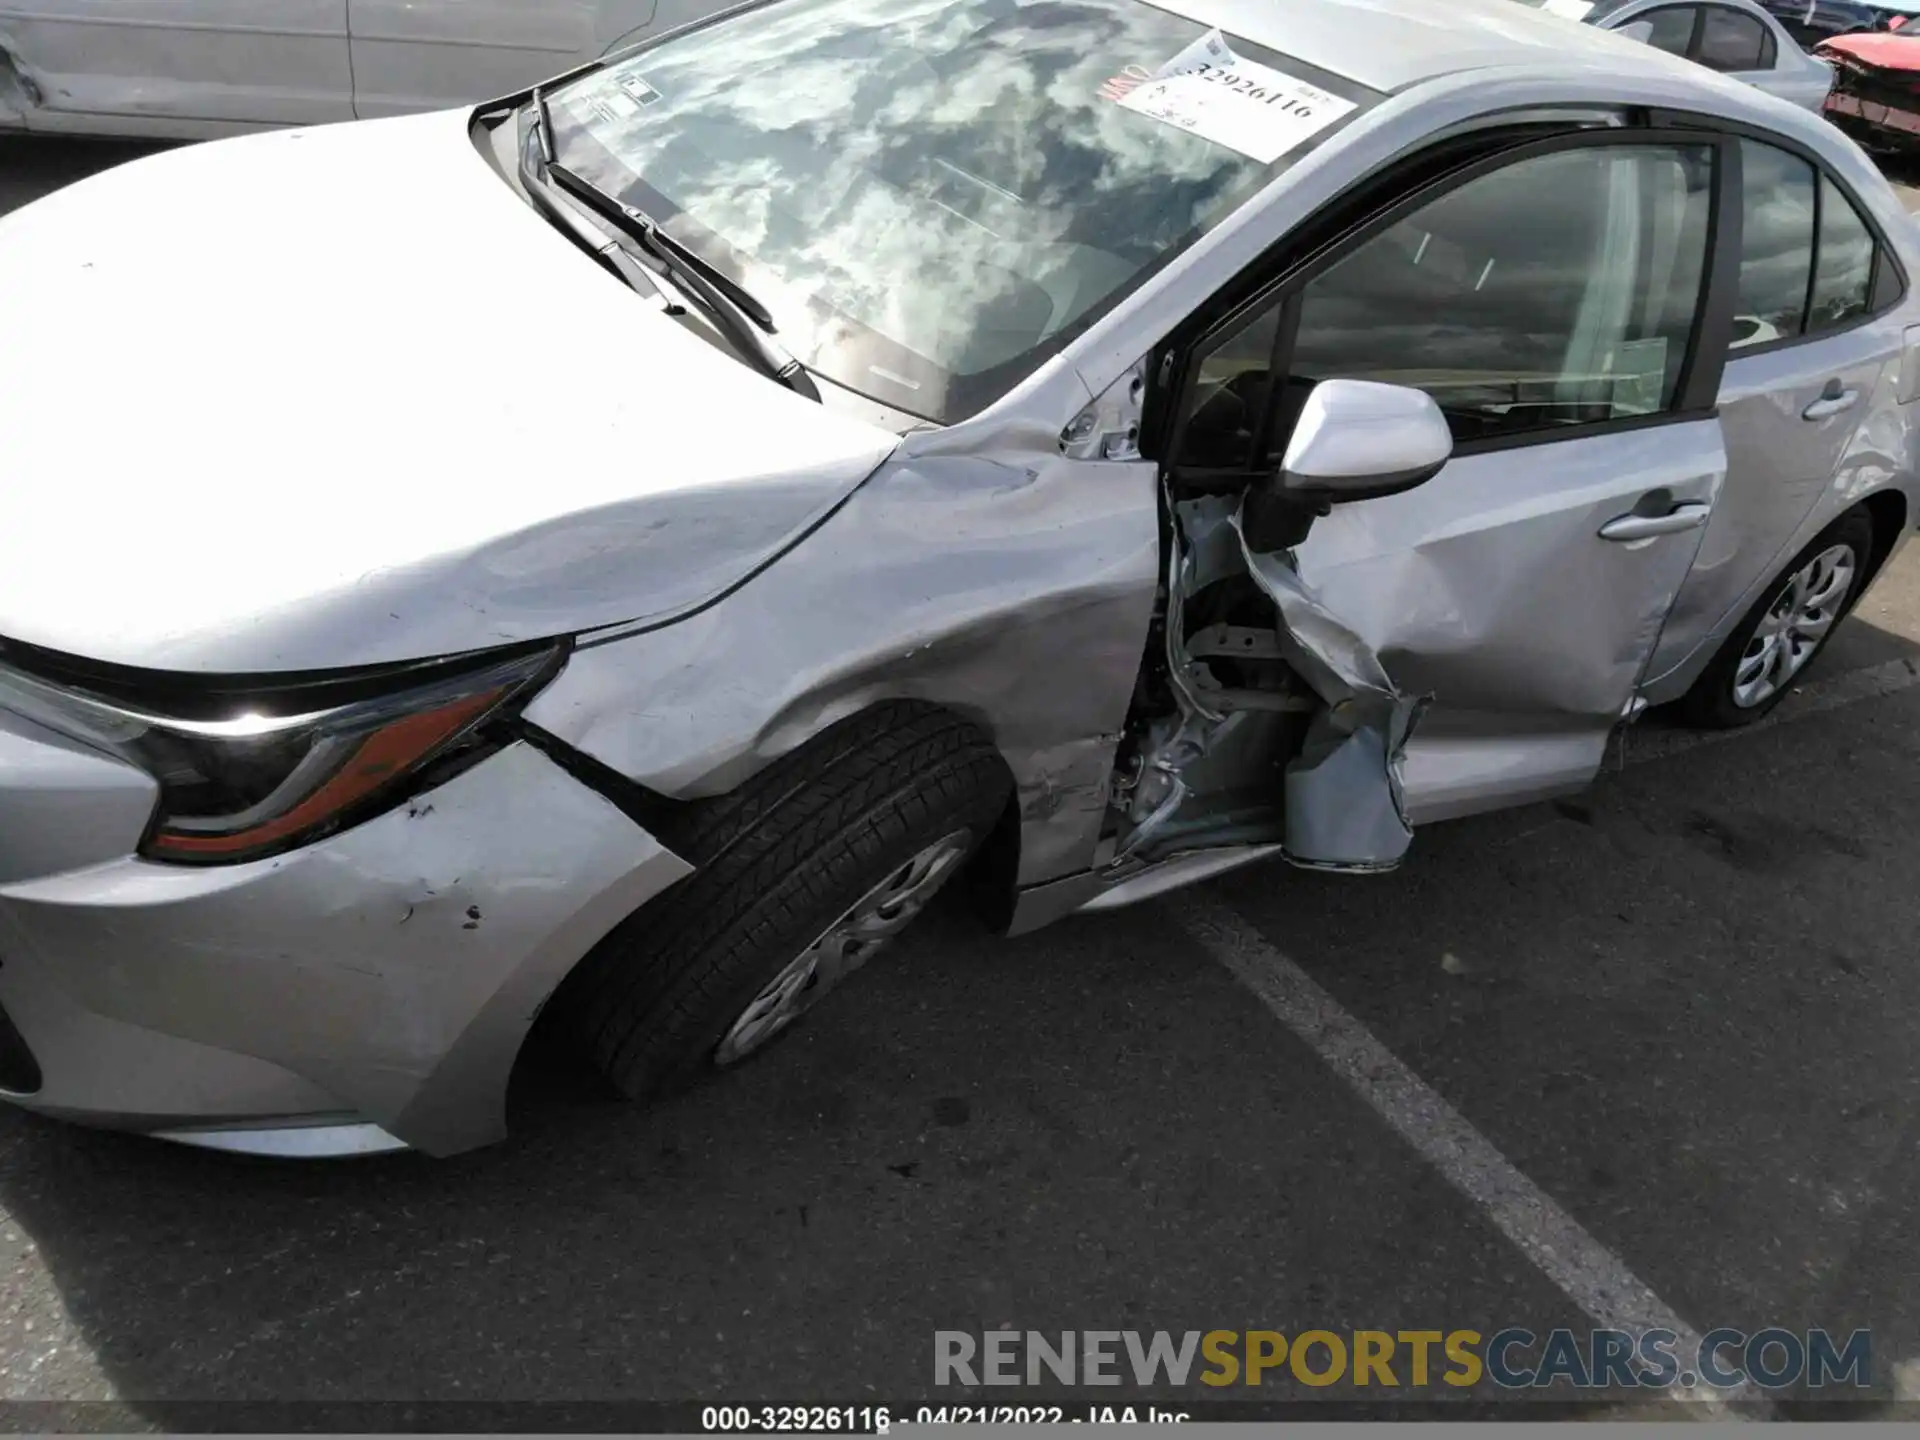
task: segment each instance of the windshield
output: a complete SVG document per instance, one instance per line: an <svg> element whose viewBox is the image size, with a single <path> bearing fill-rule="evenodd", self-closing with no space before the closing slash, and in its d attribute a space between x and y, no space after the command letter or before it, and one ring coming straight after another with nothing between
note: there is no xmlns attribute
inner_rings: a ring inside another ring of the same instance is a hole
<svg viewBox="0 0 1920 1440"><path fill-rule="evenodd" d="M651 46L550 96L555 152L570 169L634 207L751 289L773 314L781 341L815 372L886 405L944 423L983 409L1330 131L1379 98L1374 92L1136 0L780 0Z"/></svg>

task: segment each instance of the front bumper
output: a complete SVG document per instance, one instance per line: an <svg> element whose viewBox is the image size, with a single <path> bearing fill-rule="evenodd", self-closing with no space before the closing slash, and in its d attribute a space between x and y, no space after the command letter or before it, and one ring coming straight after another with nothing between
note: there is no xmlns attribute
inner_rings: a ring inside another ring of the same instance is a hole
<svg viewBox="0 0 1920 1440"><path fill-rule="evenodd" d="M532 1017L569 968L621 920L690 868L601 796L531 747L516 743L412 802L293 854L228 868L177 868L131 858L152 797L147 777L10 715L0 715L0 1004L40 1079L29 1094L0 1087L0 1097L51 1116L233 1149L282 1154L362 1153L401 1144L449 1155L504 1136L506 1081ZM17 1059L5 1072L18 1087L32 1076Z"/></svg>

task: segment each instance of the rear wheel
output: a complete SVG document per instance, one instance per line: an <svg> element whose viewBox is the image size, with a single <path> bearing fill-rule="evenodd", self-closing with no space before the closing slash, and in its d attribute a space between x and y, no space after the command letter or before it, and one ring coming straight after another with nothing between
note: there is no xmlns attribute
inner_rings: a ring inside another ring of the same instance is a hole
<svg viewBox="0 0 1920 1440"><path fill-rule="evenodd" d="M822 1001L912 921L996 825L1011 789L1003 760L976 726L934 706L890 702L835 726L710 807L674 846L698 867L693 875L612 932L556 998L558 1024L622 1093L635 1100L668 1093L756 1053Z"/></svg>
<svg viewBox="0 0 1920 1440"><path fill-rule="evenodd" d="M1871 559L1873 534L1871 519L1864 510L1849 511L1799 553L1732 634L1680 704L1681 713L1690 723L1707 728L1736 728L1759 720L1784 698L1796 678L1818 654L1859 595Z"/></svg>

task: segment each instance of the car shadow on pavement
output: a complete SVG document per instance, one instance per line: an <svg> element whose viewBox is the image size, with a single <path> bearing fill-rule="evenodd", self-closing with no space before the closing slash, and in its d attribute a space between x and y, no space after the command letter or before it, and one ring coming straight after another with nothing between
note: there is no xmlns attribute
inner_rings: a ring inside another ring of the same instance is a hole
<svg viewBox="0 0 1920 1440"><path fill-rule="evenodd" d="M1910 615L1920 606L1920 585L1901 583L1874 587L1863 599L1860 610L1846 620L1820 655L1806 668L1799 680L1803 686L1840 677L1851 672L1872 669L1890 662L1920 658L1920 640L1875 621L1874 614L1885 614L1896 592L1900 592ZM1907 582L1908 578L1904 573L1889 580Z"/></svg>
<svg viewBox="0 0 1920 1440"><path fill-rule="evenodd" d="M1896 680L1899 669L1920 674L1920 564L1905 558L1896 568L1881 575L1817 657L1796 677L1781 713L1790 716L1802 697L1854 683L1865 686ZM1623 738L1625 749L1632 750L1640 732L1652 732L1667 739L1686 735L1688 728L1675 706L1662 706L1647 713ZM1920 549L1908 553L1920 560Z"/></svg>
<svg viewBox="0 0 1920 1440"><path fill-rule="evenodd" d="M55 138L0 132L0 215L57 189L114 166L170 148L166 142Z"/></svg>

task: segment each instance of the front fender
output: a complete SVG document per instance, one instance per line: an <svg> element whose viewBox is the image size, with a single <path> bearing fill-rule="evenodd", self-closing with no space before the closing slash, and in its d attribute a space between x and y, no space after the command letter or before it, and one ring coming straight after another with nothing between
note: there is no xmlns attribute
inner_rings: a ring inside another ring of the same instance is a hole
<svg viewBox="0 0 1920 1440"><path fill-rule="evenodd" d="M1154 602L1160 548L1155 467L1149 462L1084 462L1053 453L1002 451L991 461L976 453L896 454L822 527L723 601L663 629L584 637L565 674L527 710L529 721L627 777L667 796L684 799L721 794L840 718L891 697L927 700L968 716L990 734L1015 776L1020 814L1019 885L1032 885L1089 866L1100 835L1114 753L1141 664Z"/></svg>

